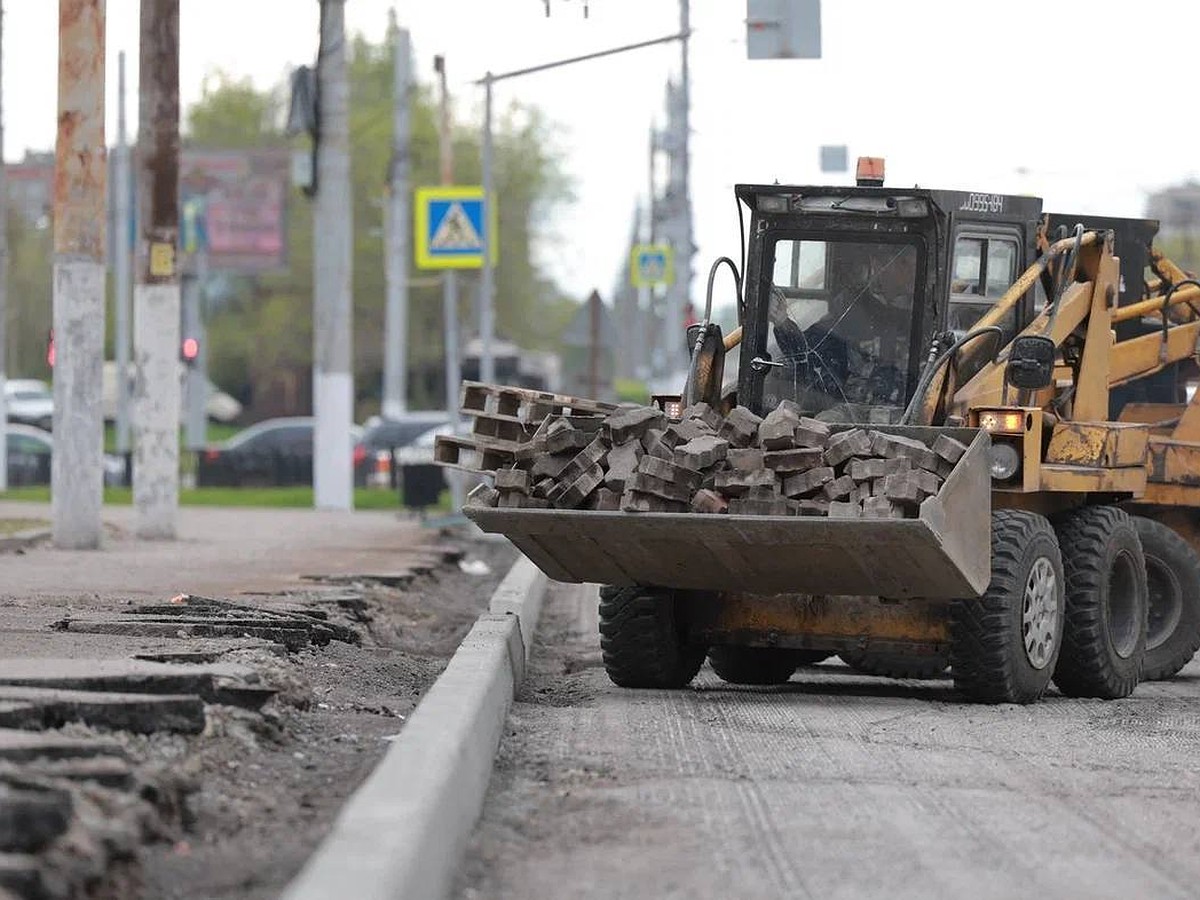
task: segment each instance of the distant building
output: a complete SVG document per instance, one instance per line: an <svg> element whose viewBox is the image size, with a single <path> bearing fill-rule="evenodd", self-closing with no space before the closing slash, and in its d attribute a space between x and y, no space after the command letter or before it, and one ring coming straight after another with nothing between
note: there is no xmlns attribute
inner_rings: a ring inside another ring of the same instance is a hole
<svg viewBox="0 0 1200 900"><path fill-rule="evenodd" d="M5 172L9 209L18 213L27 224L39 228L48 228L53 205L54 153L26 151L25 158L20 162L6 165Z"/></svg>
<svg viewBox="0 0 1200 900"><path fill-rule="evenodd" d="M276 271L287 268L286 239L288 176L291 155L287 149L220 150L184 148L181 158L180 181L181 200L203 197L210 271L245 273ZM5 166L9 208L18 212L27 224L39 228L49 228L53 211L54 152L26 152L24 160ZM109 234L116 232L115 153L108 153L107 214ZM109 264L113 264L117 241L108 240ZM136 173L130 188L136 191Z"/></svg>

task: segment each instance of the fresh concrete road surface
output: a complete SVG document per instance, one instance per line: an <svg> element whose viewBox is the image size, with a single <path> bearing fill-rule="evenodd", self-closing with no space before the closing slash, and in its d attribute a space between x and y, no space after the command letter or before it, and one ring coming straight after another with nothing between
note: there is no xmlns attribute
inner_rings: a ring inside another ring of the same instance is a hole
<svg viewBox="0 0 1200 900"><path fill-rule="evenodd" d="M595 588L554 586L547 600L530 673L509 720L486 805L456 886L461 898L1001 898L1167 898L1200 897L1200 664L1194 662L1172 682L1141 685L1131 699L1116 702L1074 701L1054 694L1038 705L985 707L958 703L949 681L895 681L858 676L834 661L800 671L784 688L736 688L722 684L706 667L690 691L625 691L610 685L600 665L595 629Z"/></svg>

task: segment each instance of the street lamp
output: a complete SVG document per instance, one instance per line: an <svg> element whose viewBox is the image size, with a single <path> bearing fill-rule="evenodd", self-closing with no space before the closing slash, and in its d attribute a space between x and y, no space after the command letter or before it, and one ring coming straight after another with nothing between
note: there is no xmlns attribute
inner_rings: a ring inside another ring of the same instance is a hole
<svg viewBox="0 0 1200 900"><path fill-rule="evenodd" d="M480 308L480 381L491 383L495 376L492 349L494 326L494 282L493 243L496 239L492 229L494 179L493 168L492 86L496 82L581 62L671 42L683 41L686 55L686 42L690 32L686 27L686 13L684 15L685 28L680 33L539 65L497 74L488 72L475 84L482 84L485 90L484 119L482 146L482 177L485 202L482 229L483 266L482 270ZM685 0L682 7L688 8Z"/></svg>

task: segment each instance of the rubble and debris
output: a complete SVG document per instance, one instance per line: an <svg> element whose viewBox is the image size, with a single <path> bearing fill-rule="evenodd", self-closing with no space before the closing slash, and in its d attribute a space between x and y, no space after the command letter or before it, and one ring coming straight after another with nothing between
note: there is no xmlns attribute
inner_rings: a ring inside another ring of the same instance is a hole
<svg viewBox="0 0 1200 900"><path fill-rule="evenodd" d="M503 464L482 472L493 475L493 484L471 492L469 504L514 509L535 508L576 509L635 512L689 512L704 514L897 518L917 516L922 501L939 493L943 481L966 452L966 444L940 433L932 448L920 440L879 427L834 425L802 414L797 404L786 399L763 417L736 406L725 414L702 402L688 407L674 420L653 407L624 407L607 412L575 398L559 398L567 413L525 420L531 429L528 440L511 451ZM473 385L472 395L477 403L491 391L502 393L510 389ZM478 449L498 455L493 437L481 438Z"/></svg>

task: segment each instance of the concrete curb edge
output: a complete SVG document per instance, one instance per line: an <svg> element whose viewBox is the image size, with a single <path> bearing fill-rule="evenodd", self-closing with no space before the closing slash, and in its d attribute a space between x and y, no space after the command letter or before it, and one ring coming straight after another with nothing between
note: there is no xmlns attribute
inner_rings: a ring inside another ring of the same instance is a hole
<svg viewBox="0 0 1200 900"><path fill-rule="evenodd" d="M283 894L281 900L328 900L333 897L353 897L357 900L445 897L451 888L465 847L482 807L507 713L521 680L547 585L547 577L522 555L494 592L488 613L481 615L373 772L344 805L331 830Z"/></svg>

